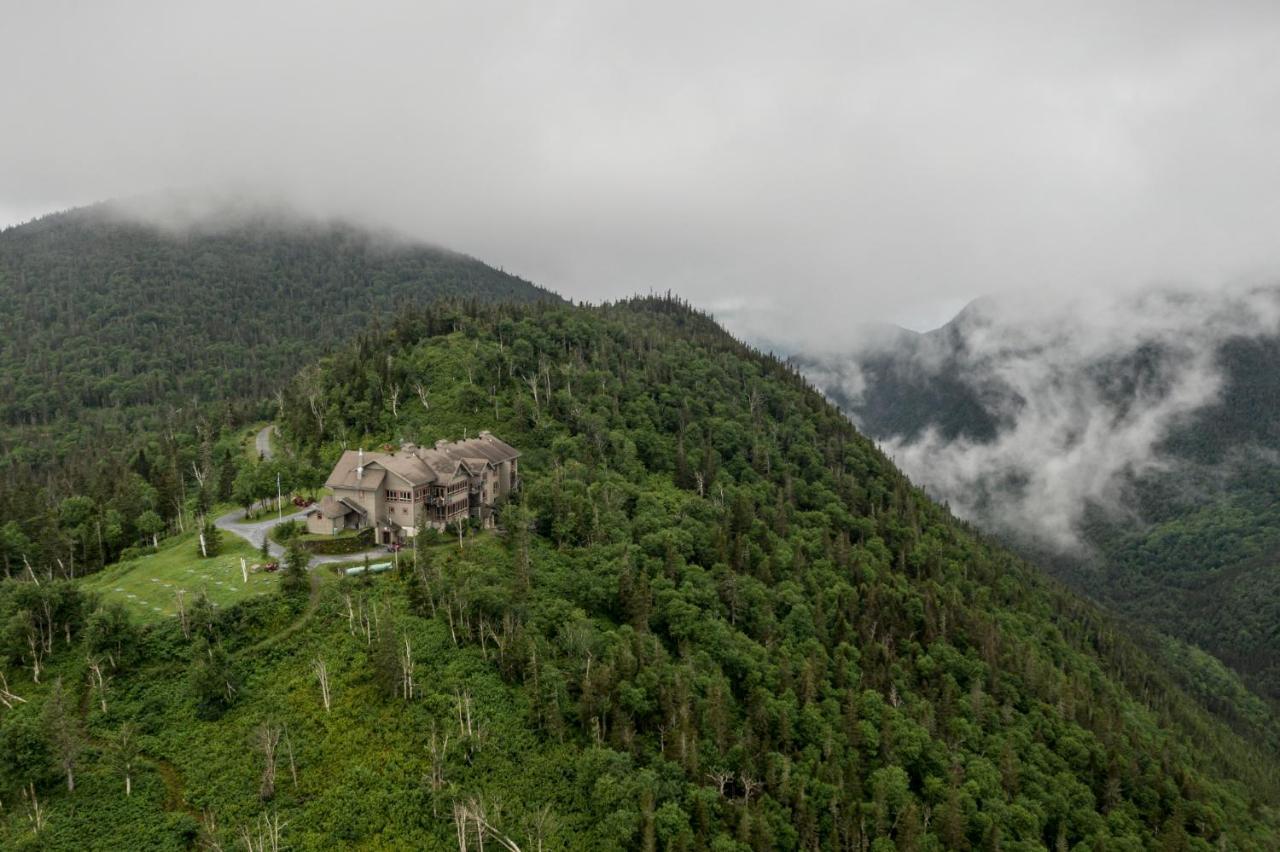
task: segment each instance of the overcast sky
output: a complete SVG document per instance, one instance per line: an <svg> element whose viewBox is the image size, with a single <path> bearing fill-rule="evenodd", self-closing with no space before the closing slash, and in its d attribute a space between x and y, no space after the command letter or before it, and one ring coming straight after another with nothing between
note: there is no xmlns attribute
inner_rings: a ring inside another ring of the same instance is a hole
<svg viewBox="0 0 1280 852"><path fill-rule="evenodd" d="M1280 270L1280 3L1066 2L613 3L239 2L0 2L0 224L95 200L195 185L251 187L321 213L368 219L478 256L575 298L595 301L650 290L675 290L752 337L836 339L851 322L886 319L919 328L938 324L968 299L984 293L1110 290L1164 280L1206 287Z"/></svg>

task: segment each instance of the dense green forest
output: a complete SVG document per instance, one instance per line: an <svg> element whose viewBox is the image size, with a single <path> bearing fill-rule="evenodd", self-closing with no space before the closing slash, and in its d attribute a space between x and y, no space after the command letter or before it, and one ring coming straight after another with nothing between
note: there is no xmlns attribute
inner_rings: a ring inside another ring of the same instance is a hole
<svg viewBox="0 0 1280 852"><path fill-rule="evenodd" d="M1111 505L1088 506L1079 530L1086 546L1065 554L999 522L1002 491L993 488L991 513L983 523L1077 589L1139 622L1206 649L1240 673L1250 685L1271 700L1280 699L1280 457L1280 337L1224 334L1214 355L1223 380L1220 396L1171 427L1156 449L1163 464L1125 479L1124 512ZM970 331L964 312L951 323L924 336L903 332L888 346L860 357L856 369L862 381L857 395L842 392L836 364L822 359L799 359L799 366L810 374L826 372L825 390L874 438L914 440L932 428L948 440L987 443L1012 426L1021 401L1001 394L993 365L971 355ZM1158 385L1169 347L1145 342L1126 355L1091 365L1100 399L1121 411L1127 400Z"/></svg>
<svg viewBox="0 0 1280 852"><path fill-rule="evenodd" d="M229 458L217 437L224 428L274 415L273 396L280 386L318 355L346 343L352 333L410 306L445 297L520 302L556 296L459 253L412 245L342 224L303 222L272 211L250 211L221 225L167 232L129 219L114 205L100 205L45 217L0 233L0 484L0 564L7 570L24 556L44 565L60 560L67 570L99 567L149 536L154 512L167 530L183 524L178 514L190 489L217 488L226 500L231 481L218 479Z"/></svg>
<svg viewBox="0 0 1280 852"><path fill-rule="evenodd" d="M0 710L0 844L8 848L272 848L273 837L290 848L753 849L1272 849L1279 829L1277 764L1198 707L1110 619L927 499L787 364L744 347L704 316L671 299L645 299L607 307L444 305L403 315L391 329L367 334L288 386L279 425L295 457L330 461L342 448L411 439L420 444L489 428L522 451L523 492L502 509L502 531L419 541L390 575L358 580L327 577L220 611L196 600L185 617L139 628L118 605L88 598L74 582L10 580L0 586L6 700ZM392 398L408 383L430 388L427 398L400 405Z"/></svg>

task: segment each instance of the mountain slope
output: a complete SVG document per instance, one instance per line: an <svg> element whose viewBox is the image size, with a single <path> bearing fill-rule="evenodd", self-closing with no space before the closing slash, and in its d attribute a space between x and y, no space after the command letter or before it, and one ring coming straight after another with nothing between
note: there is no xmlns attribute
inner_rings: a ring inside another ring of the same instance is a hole
<svg viewBox="0 0 1280 852"><path fill-rule="evenodd" d="M1050 322L1027 321L999 304L977 304L936 332L900 338L894 345L848 356L803 360L803 369L933 493L1050 564L1069 582L1130 616L1219 655L1265 695L1280 698L1280 634L1274 629L1274 580L1280 557L1280 332L1274 321L1280 295L1272 289L1209 297L1156 293L1135 304L1119 303L1112 317L1083 320L1065 314Z"/></svg>
<svg viewBox="0 0 1280 852"><path fill-rule="evenodd" d="M402 242L344 224L312 222L268 208L244 207L198 217L173 231L140 222L135 206L110 204L58 214L0 232L0 500L0 518L17 519L18 527L0 535L0 563L20 562L21 555L100 565L137 539L135 519L145 509L157 511L166 522L176 523L173 494L183 491L181 479L195 467L216 468L220 460L201 457L200 445L223 424L257 420L272 411L268 401L299 368L350 339L351 334L408 307L441 298L519 301L557 299L545 290L460 254ZM56 516L64 499L79 495L94 499L86 527L121 529L109 542L98 533L89 552L63 541ZM133 468L160 497L146 500L122 488L123 471Z"/></svg>
<svg viewBox="0 0 1280 852"><path fill-rule="evenodd" d="M42 842L49 848L122 845L178 846L203 813L206 832L223 841L278 817L290 847L452 848L461 829L475 848L478 821L527 848L810 849L1268 848L1278 829L1276 767L1189 702L1108 619L933 504L787 366L750 350L680 303L652 299L599 308L448 306L407 317L386 333L364 336L286 391L281 426L288 445L303 454L406 439L425 444L487 427L522 450L523 497L503 510L504 533L425 541L400 557L400 572L368 581L321 582L309 607L271 597L212 616L193 617L190 641L172 621L152 629L113 675L104 712L82 677L87 643L103 644L103 627L85 634L74 606L59 611L75 647L58 642L46 665L61 675L94 745L81 756L82 785L68 794L50 769L62 747L24 728L33 718L61 719L50 670L37 687L24 671L22 620L13 616L54 590L11 581L2 587L10 683L34 705L0 717L6 790L34 780L49 823L37 839L20 811L6 811L5 845ZM112 739L126 720L138 726L145 759L136 798L124 798ZM281 757L272 795L263 796L265 757L252 745L270 730L288 730L295 760ZM388 389L413 381L430 387L429 404L390 405ZM333 707L326 713L314 668L319 659L330 671Z"/></svg>

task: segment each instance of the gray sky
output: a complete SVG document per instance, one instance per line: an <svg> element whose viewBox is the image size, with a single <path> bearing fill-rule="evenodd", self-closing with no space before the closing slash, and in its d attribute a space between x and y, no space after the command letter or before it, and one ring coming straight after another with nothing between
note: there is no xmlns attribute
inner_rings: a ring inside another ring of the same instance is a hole
<svg viewBox="0 0 1280 852"><path fill-rule="evenodd" d="M478 256L575 298L596 300L672 288L750 336L789 342L839 338L850 323L880 319L930 327L981 293L1108 290L1169 281L1205 287L1280 270L1280 5L1272 2L688 3L276 3L72 2L0 0L0 224L99 199L194 185L247 187L318 213L368 219Z"/></svg>

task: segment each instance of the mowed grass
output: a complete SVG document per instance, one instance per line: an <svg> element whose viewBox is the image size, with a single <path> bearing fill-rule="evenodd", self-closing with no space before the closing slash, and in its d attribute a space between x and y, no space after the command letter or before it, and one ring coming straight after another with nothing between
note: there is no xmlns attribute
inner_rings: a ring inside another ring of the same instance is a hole
<svg viewBox="0 0 1280 852"><path fill-rule="evenodd" d="M154 621L177 614L177 592L184 589L188 603L202 590L217 607L226 607L251 596L273 592L278 584L278 574L250 571L247 584L242 580L241 557L251 566L262 561L260 553L240 537L222 531L220 555L206 559L197 555L198 543L193 533L165 541L158 552L112 566L82 581L84 588L99 594L106 600L115 599L127 604L142 621Z"/></svg>

